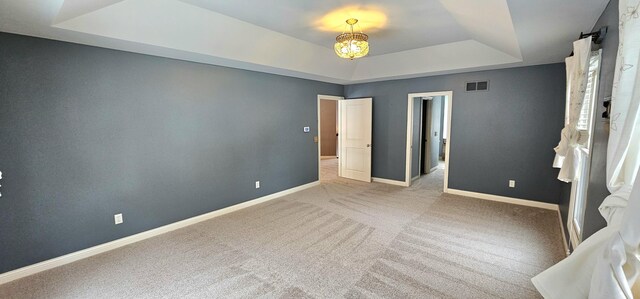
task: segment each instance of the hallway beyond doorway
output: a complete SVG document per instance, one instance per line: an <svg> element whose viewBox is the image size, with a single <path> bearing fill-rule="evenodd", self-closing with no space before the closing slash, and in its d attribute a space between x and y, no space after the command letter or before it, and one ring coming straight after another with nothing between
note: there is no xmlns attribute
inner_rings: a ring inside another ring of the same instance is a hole
<svg viewBox="0 0 640 299"><path fill-rule="evenodd" d="M339 166L338 159L335 157L332 157L328 158L322 158L320 164L321 169L320 172L320 181L324 182L326 181L330 181L338 179L338 164Z"/></svg>
<svg viewBox="0 0 640 299"><path fill-rule="evenodd" d="M444 165L443 192L447 192L448 186L448 167L450 144L452 95L453 91L440 91L434 92L413 93L408 94L407 127L406 160L405 186L410 186L413 181L417 180L420 176L431 173L443 166L438 164L444 159Z"/></svg>

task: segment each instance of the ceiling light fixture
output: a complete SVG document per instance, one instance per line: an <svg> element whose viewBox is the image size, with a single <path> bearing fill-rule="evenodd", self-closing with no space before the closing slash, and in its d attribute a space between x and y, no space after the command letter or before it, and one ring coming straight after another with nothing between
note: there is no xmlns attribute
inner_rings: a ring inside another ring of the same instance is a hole
<svg viewBox="0 0 640 299"><path fill-rule="evenodd" d="M344 32L336 37L336 42L334 46L334 50L339 57L348 59L353 60L354 58L358 58L363 57L367 55L369 51L368 36L362 32L354 33L353 27L358 21L357 19L351 18L345 21L348 25L350 30L348 32Z"/></svg>

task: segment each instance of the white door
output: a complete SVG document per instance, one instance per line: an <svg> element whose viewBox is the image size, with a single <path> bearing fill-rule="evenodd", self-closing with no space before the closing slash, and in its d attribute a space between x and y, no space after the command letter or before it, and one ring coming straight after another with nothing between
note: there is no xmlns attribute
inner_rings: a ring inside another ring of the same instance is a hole
<svg viewBox="0 0 640 299"><path fill-rule="evenodd" d="M339 135L340 141L340 176L347 178L368 182L371 182L371 151L372 121L372 98L364 98L362 99L351 99L340 101L340 131Z"/></svg>

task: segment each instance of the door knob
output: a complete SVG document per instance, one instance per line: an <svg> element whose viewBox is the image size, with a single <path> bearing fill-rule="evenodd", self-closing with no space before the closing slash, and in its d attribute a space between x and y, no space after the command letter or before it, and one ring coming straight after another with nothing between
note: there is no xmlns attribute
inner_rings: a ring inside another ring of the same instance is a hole
<svg viewBox="0 0 640 299"><path fill-rule="evenodd" d="M370 147L371 147L371 144L368 144L365 146Z"/></svg>

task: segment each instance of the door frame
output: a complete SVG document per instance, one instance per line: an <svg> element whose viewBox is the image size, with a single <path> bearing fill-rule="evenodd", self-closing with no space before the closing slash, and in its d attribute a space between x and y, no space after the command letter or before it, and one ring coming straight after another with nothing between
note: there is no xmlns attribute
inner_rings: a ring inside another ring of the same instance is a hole
<svg viewBox="0 0 640 299"><path fill-rule="evenodd" d="M318 162L318 180L321 180L321 104L320 106L321 100L330 100L337 101L337 122L338 128L341 128L340 110L340 106L339 101L345 100L343 96L322 95L318 94L317 97L317 146L318 156L317 154ZM337 151L336 153L337 157L341 157L340 148L340 140L341 139L337 138ZM338 158L338 176L341 176L341 159Z"/></svg>
<svg viewBox="0 0 640 299"><path fill-rule="evenodd" d="M412 121L413 112L414 110L413 99L417 97L424 97L447 96L447 132L446 136L447 144L445 151L445 169L443 187L443 192L448 192L449 163L451 143L451 122L453 94L453 91L437 91L434 92L409 93L407 100L408 105L407 114L407 127L406 150L406 163L405 180L404 185L408 187L412 183L411 171L412 155L411 150L413 130Z"/></svg>

